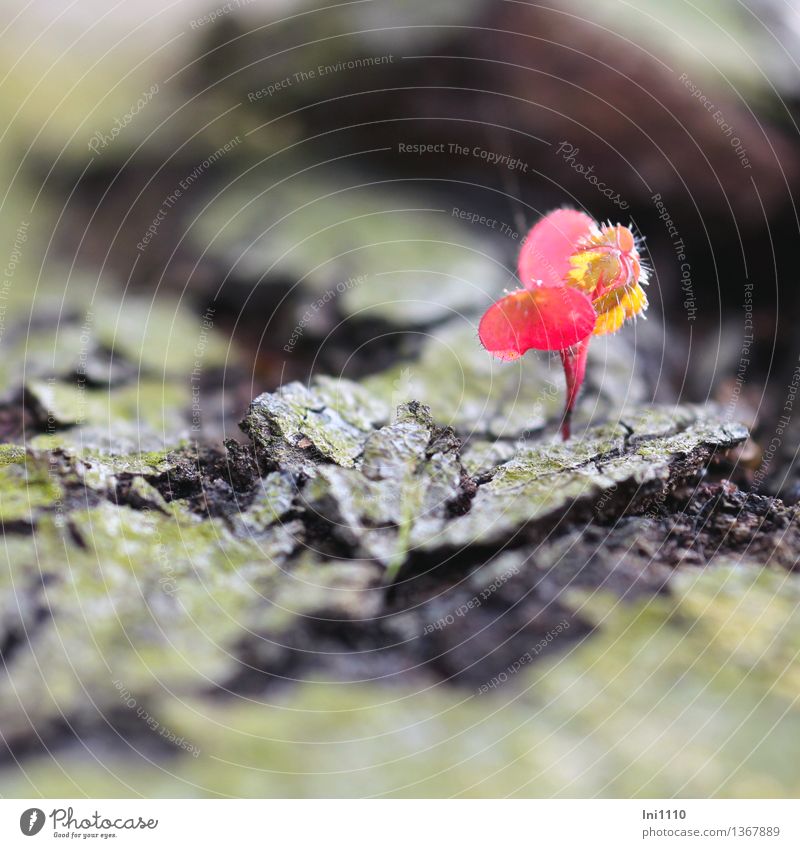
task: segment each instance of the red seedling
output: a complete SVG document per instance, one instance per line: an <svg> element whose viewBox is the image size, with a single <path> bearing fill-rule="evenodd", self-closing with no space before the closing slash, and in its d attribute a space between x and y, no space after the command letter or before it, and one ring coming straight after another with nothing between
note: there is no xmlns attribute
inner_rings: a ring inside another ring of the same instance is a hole
<svg viewBox="0 0 800 848"><path fill-rule="evenodd" d="M490 353L506 361L517 359L529 350L559 351L566 376L567 396L561 431L564 440L569 439L571 416L585 373L590 336L614 333L625 321L647 309L647 299L642 286L647 281L634 237L629 229L620 225L600 225L582 212L562 208L548 214L531 229L522 246L518 261L519 276L524 288L510 293L491 306L484 315L479 326L480 339Z"/></svg>

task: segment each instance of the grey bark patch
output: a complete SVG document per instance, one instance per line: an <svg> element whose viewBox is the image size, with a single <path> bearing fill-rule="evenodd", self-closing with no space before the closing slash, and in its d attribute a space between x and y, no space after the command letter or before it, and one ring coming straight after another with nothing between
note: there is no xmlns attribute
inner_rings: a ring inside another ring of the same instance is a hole
<svg viewBox="0 0 800 848"><path fill-rule="evenodd" d="M295 381L275 392L262 395L254 400L242 425L243 430L250 436L257 448L261 449L267 463L276 467L289 467L312 475L317 458L334 462L344 467L353 467L367 437L378 423L386 422L391 414L388 406L371 395L356 383L316 377L309 387Z"/></svg>

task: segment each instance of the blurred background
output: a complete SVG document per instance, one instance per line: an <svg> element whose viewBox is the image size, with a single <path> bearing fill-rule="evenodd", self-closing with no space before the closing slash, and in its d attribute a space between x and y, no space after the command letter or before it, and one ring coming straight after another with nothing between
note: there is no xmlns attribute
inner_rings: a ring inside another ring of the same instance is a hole
<svg viewBox="0 0 800 848"><path fill-rule="evenodd" d="M723 416L753 428L733 473L738 484L794 503L800 496L795 457L800 427L792 409L800 375L797 187L800 182L800 10L787 0L605 0L534 3L515 0L356 0L324 4L310 0L119 0L5 0L0 25L0 185L0 381L0 439L9 444L138 453L245 440L238 427L252 398L292 381L327 375L355 378L393 406L419 398L464 439L551 433L562 405L560 364L540 354L510 365L493 361L479 346L476 325L486 307L515 282L516 254L528 227L552 208L569 206L636 229L651 273L648 318L593 346L578 427L615 419L627 404L716 403ZM577 764L568 780L536 783L536 791L554 792L566 782L578 792L631 791L625 781L584 783ZM213 712L190 730L223 760L229 739L214 741ZM375 735L390 734L397 718L384 711L379 719L348 695L334 711L365 710L375 721ZM432 791L456 792L474 786L475 772L455 770L452 782L431 783ZM215 792L261 792L238 772L220 777ZM290 773L298 751L275 743L264 755ZM289 779L287 793L331 792L332 782ZM327 694L313 690L302 703L311 715L332 712ZM495 744L484 740L455 750L442 771ZM400 768L379 792L414 786L415 775ZM275 736L296 733L289 710L276 710ZM425 717L435 708L424 701L397 714ZM104 782L93 771L80 790L102 792ZM238 726L244 736L261 724L245 712ZM452 719L468 737L475 712ZM62 787L50 771L40 773L41 786ZM370 793L368 774L354 783L354 792ZM769 781L739 790L770 791ZM408 742L396 740L398 762ZM250 754L240 738L236 757ZM437 747L437 729L423 743ZM559 389L542 395L547 380Z"/></svg>

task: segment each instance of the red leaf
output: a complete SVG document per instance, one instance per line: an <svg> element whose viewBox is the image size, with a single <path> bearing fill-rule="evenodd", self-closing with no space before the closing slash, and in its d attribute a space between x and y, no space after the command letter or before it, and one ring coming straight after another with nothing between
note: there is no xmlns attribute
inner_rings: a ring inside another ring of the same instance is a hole
<svg viewBox="0 0 800 848"><path fill-rule="evenodd" d="M564 284L570 267L570 258L581 238L587 235L595 225L593 220L585 214L576 210L560 209L550 213L540 220L530 231L522 246L518 261L518 271L520 279L527 289L532 290L546 286L559 286Z"/></svg>
<svg viewBox="0 0 800 848"><path fill-rule="evenodd" d="M521 290L511 293L491 306L481 320L479 327L480 339L488 351L499 358L506 360L516 359L530 349L543 350L561 350L577 343L591 334L596 320L594 308L589 298L579 290L565 286L560 288L540 287L532 291Z"/></svg>

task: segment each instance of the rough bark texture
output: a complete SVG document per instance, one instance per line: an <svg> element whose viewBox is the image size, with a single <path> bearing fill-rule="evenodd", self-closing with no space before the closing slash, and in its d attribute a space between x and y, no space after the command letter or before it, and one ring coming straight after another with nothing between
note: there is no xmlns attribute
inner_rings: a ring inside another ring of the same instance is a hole
<svg viewBox="0 0 800 848"><path fill-rule="evenodd" d="M795 568L798 530L795 510L722 481L725 451L746 439L746 431L697 408L641 407L568 443L462 439L415 400L397 407L355 382L320 378L257 397L243 423L250 444L229 443L226 450L183 448L151 454L119 454L74 443L47 450L3 447L1 511L6 541L0 644L6 669L0 684L6 788L20 792L31 769L41 792L173 792L186 779L205 792L303 794L416 793L406 785L409 765L390 751L420 719L426 748L414 758L424 783L439 765L456 770L426 791L471 791L454 761L457 727L470 736L465 749L486 758L504 721L521 722L515 750L532 769L530 791L583 792L589 784L538 768L585 733L580 757L594 755L616 719L611 705L631 696L632 655L643 650L642 675L652 680L646 692L637 680L632 697L651 705L644 735L664 709L654 697L677 698L671 676L687 673L702 689L684 708L696 709L723 684L701 680L703 671L729 651L726 675L739 663L749 671L737 684L752 688L754 675L775 680L777 688L754 715L780 709L781 687L792 694L783 663L796 639ZM387 750L354 742L353 757L378 776L369 789L358 777L343 787L325 777L326 744L353 733L365 720L392 741ZM302 725L315 744L300 755L297 737L279 716L285 707L311 711ZM634 760L642 791L659 792L659 772L647 757ZM296 756L310 773L281 782L269 772ZM714 732L723 736L751 701L741 693ZM731 791L751 791L764 759L759 755ZM120 776L105 786L87 751ZM249 748L239 736L263 726L270 737ZM47 753L70 765L67 782L47 766ZM220 777L217 756L230 744L237 755ZM619 775L601 791L620 791L635 779ZM760 616L756 620L734 603L739 591ZM744 644L733 623L743 615L751 632ZM686 774L689 795L710 777ZM264 771L250 784L244 763ZM47 413L48 397L29 390ZM686 642L705 643L698 659ZM541 717L532 725L523 717L526 708ZM402 711L381 701L406 701ZM324 700L324 719L312 717ZM520 778L515 764L507 785Z"/></svg>

